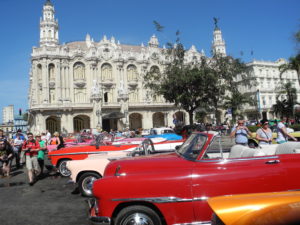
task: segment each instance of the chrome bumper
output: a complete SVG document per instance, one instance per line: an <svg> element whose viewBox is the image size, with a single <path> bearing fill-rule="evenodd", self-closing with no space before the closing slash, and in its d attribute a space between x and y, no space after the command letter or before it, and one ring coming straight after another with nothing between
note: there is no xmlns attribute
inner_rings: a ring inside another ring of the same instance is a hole
<svg viewBox="0 0 300 225"><path fill-rule="evenodd" d="M95 199L93 198L91 198L87 200L86 201L88 205L88 213L90 224L95 225L110 225L111 223L111 219L108 217L96 216L95 213L97 213L98 209L98 207Z"/></svg>

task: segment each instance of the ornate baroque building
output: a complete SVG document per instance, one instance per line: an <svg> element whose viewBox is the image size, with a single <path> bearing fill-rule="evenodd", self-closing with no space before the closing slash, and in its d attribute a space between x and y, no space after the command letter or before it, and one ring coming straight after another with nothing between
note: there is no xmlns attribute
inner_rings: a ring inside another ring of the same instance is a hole
<svg viewBox="0 0 300 225"><path fill-rule="evenodd" d="M142 43L140 46L122 44L113 37L108 39L105 35L101 41L96 42L87 34L85 41L79 41L62 44L59 43L59 27L58 22L55 18L54 4L47 0L43 7L43 15L40 21L40 40L39 47L33 47L31 58L30 86L29 93L30 130L34 132L43 131L47 129L52 132L59 131L66 133L75 132L85 128L121 129L128 127L132 129L141 128L148 128L164 126L174 126L173 122L174 118L183 122L188 121L188 114L167 102L161 97L152 97L149 91L143 87L143 75L150 70L160 72L169 61L162 52L164 48L160 48L158 40L154 34L145 47ZM220 30L215 28L213 47L225 52L225 44ZM193 45L187 52L187 61L197 60L204 55L204 51L198 52Z"/></svg>
<svg viewBox="0 0 300 225"><path fill-rule="evenodd" d="M280 74L279 67L280 65L288 63L286 60L281 58L274 62L272 61L262 61L254 60L246 65L251 66L251 72L257 83L257 85L248 90L244 90L244 92L256 92L257 104L257 109L248 106L245 110L245 115L247 119L252 120L256 120L256 112L258 111L261 118L270 119L277 118L273 111L272 107L276 102L276 98L280 92L282 84L289 82L291 82L297 91L297 99L300 100L300 89L297 77L296 71L290 70L287 71L282 74L282 78L280 80ZM280 100L286 99L284 95L281 95Z"/></svg>

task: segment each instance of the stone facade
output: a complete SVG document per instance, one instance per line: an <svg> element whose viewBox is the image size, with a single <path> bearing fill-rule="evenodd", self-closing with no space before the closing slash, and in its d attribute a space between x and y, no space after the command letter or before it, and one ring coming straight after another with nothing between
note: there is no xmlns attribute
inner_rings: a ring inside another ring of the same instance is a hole
<svg viewBox="0 0 300 225"><path fill-rule="evenodd" d="M12 105L8 105L10 106L3 107L2 112L2 123L5 124L12 123L14 119L14 106Z"/></svg>
<svg viewBox="0 0 300 225"><path fill-rule="evenodd" d="M288 63L285 59L279 59L276 61L261 61L255 60L247 64L251 67L252 76L256 79L257 85L249 90L243 90L246 91L256 92L257 101L258 109L256 109L260 114L262 118L272 119L276 117L272 111L272 107L276 102L276 96L278 95L282 82L284 83L291 82L297 91L297 99L300 100L300 89L297 77L296 71L291 70L287 71L282 74L282 81L280 78L280 74L279 67L280 65ZM248 107L245 112L248 119L255 119L254 107Z"/></svg>
<svg viewBox="0 0 300 225"><path fill-rule="evenodd" d="M43 131L47 129L53 132L57 130L66 133L71 133L88 128L117 129L121 130L127 127L133 129L166 126L174 126L173 121L175 117L184 123L189 121L188 114L167 102L161 96L153 97L150 91L144 88L143 75L150 70L163 72L165 65L169 62L167 56L163 54L164 48L160 48L157 37L153 35L146 46L142 44L138 46L122 44L113 37L109 38L105 36L97 43L87 34L85 41L81 41L59 44L58 25L52 3L48 0L43 7L43 15L40 21L40 42L39 47L33 47L31 58L31 64L29 98L29 120L30 130L34 132ZM193 45L187 52L186 61L198 60L205 55L203 51L199 52ZM221 30L214 31L214 36L218 34L216 47L225 52L225 42L223 49Z"/></svg>

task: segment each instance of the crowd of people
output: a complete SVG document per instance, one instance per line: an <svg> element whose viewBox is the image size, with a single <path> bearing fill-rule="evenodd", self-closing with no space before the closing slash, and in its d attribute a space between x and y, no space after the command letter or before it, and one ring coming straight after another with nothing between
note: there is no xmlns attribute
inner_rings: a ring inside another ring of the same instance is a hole
<svg viewBox="0 0 300 225"><path fill-rule="evenodd" d="M237 144L244 145L248 145L248 138L255 138L258 142L259 145L272 144L273 142L273 131L270 129L268 120L264 119L260 121L260 128L256 130L256 135L254 136L250 130L245 125L245 121L243 120L238 120L237 125L233 127L232 132L231 130L230 136L235 139L235 143ZM290 139L296 141L298 140L287 132L287 128L285 124L287 123L287 118L283 116L281 120L277 122L276 129L277 134L276 143L281 144L286 142Z"/></svg>
<svg viewBox="0 0 300 225"><path fill-rule="evenodd" d="M57 131L52 138L49 130L44 133L34 135L31 133L23 134L21 130L18 130L16 134L11 138L5 137L3 130L0 130L0 168L1 167L0 178L11 177L11 166L14 159L15 161L16 169L20 169L25 165L28 171L28 175L29 185L33 185L35 181L39 178L43 176L44 166L44 159L48 144L56 144L58 149L64 147L64 141Z"/></svg>
<svg viewBox="0 0 300 225"><path fill-rule="evenodd" d="M47 145L55 145L57 150L65 146L64 139L58 132L54 132L53 137L51 135L49 131L39 134L33 135L32 133L24 134L19 129L16 134L11 138L5 137L3 130L0 129L0 178L11 177L11 166L14 159L15 161L16 169L19 169L26 165L28 175L29 185L33 185L38 178L43 176L45 154L47 150ZM246 125L244 120L238 120L237 124L232 128L231 132L229 131L231 137L235 139L235 143L241 145L249 145L249 138L256 139L259 145L273 144L273 133L269 126L268 120L260 120L260 128L257 130L255 135L250 131ZM286 142L290 139L297 141L297 139L288 133L285 123L287 122L287 118L283 117L281 121L277 122L276 128L277 134L276 143L280 144ZM122 132L114 130L109 132L103 131L107 134L117 137L123 136L126 137L140 137L142 133L142 130L131 130L127 129ZM82 131L81 136L93 136L89 129ZM204 124L199 131L205 130L207 131L212 130L211 124L207 124L204 129ZM193 131L198 131L199 130L193 127L189 130ZM230 126L226 127L226 134Z"/></svg>

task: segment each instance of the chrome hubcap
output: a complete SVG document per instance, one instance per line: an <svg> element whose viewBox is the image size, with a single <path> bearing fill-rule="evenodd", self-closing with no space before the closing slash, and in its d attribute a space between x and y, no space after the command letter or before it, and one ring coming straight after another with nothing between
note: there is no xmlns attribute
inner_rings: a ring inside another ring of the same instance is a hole
<svg viewBox="0 0 300 225"><path fill-rule="evenodd" d="M70 176L71 174L70 170L67 169L66 165L66 161L62 162L60 165L60 169L59 167L60 173L64 176Z"/></svg>
<svg viewBox="0 0 300 225"><path fill-rule="evenodd" d="M124 220L121 224L124 225L154 225L153 221L145 214L141 213L135 213L131 215Z"/></svg>
<svg viewBox="0 0 300 225"><path fill-rule="evenodd" d="M93 176L89 176L85 178L82 183L82 187L84 191L88 194L92 194L92 186L95 180L97 180L97 178Z"/></svg>

